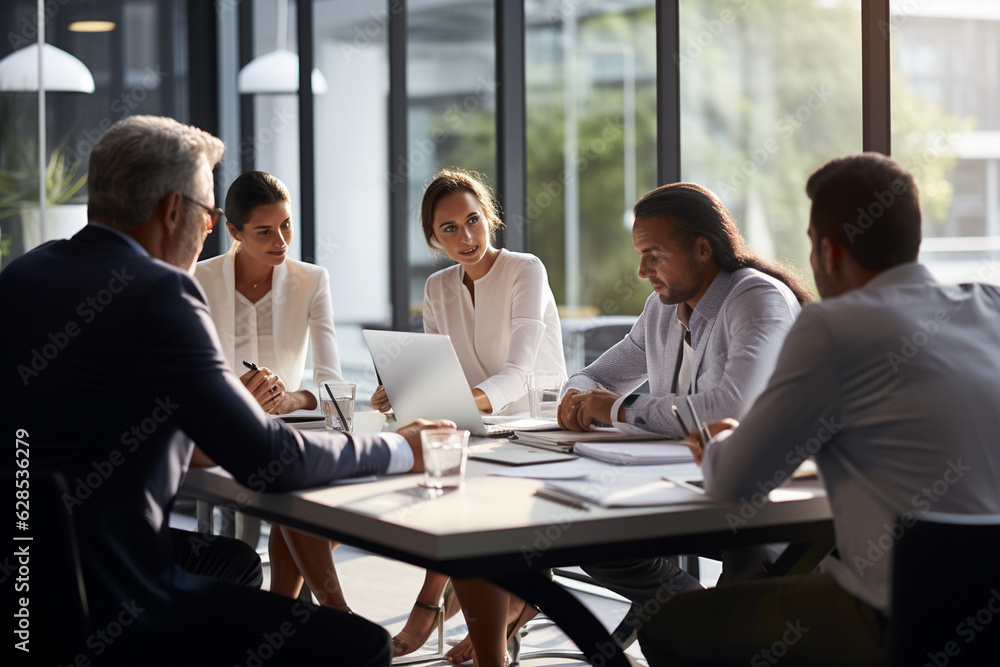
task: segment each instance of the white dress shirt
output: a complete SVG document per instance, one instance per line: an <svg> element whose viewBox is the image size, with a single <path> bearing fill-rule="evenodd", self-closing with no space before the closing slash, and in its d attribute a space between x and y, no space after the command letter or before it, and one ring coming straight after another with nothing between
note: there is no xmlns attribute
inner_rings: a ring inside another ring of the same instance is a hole
<svg viewBox="0 0 1000 667"><path fill-rule="evenodd" d="M538 258L530 254L510 252L503 248L488 273L474 282L475 302L463 281L465 274L462 265L455 265L434 273L427 279L423 309L424 332L449 335L470 386L481 389L488 398L495 414L522 412L528 410L527 373L534 370L556 371L566 377L560 322L554 297L548 283L545 267Z"/></svg>
<svg viewBox="0 0 1000 667"><path fill-rule="evenodd" d="M882 272L861 288L805 307L789 333L771 380L737 430L721 433L708 445L703 463L707 492L742 503L759 504L768 490L781 484L804 459L814 455L833 511L839 560L828 559L827 568L847 592L889 615L892 548L899 535L927 510L956 513L1000 513L1000 287L981 285L943 286L921 264L909 263ZM734 513L734 530L742 519Z"/></svg>

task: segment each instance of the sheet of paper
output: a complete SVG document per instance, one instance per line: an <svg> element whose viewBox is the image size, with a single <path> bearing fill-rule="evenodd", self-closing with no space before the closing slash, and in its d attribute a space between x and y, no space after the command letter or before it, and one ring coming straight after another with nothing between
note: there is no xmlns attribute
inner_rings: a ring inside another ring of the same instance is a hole
<svg viewBox="0 0 1000 667"><path fill-rule="evenodd" d="M705 495L687 487L662 479L638 479L630 475L622 475L615 479L554 480L546 482L545 488L551 488L563 494L604 507L631 507L654 506L687 503L702 503L710 500Z"/></svg>
<svg viewBox="0 0 1000 667"><path fill-rule="evenodd" d="M592 457L602 461L634 465L646 465L678 462L679 463L690 462L694 460L690 449L685 445L673 440L662 440L657 441L626 443L618 442L584 442L575 444L574 452L586 456Z"/></svg>

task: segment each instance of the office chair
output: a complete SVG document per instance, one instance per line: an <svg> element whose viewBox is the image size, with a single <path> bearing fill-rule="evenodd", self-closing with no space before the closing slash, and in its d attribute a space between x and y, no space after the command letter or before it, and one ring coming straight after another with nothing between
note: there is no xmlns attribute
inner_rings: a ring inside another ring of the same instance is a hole
<svg viewBox="0 0 1000 667"><path fill-rule="evenodd" d="M1000 515L963 515L928 512L920 515L915 524L909 527L900 520L903 531L893 549L892 608L890 664L899 667L928 664L953 667L992 665L1000 660L1000 561L996 547L1000 542Z"/></svg>
<svg viewBox="0 0 1000 667"><path fill-rule="evenodd" d="M75 530L70 512L62 500L69 490L63 476L57 472L18 468L4 470L1 476L4 488L3 496L9 502L19 498L14 493L27 491L26 505L13 507L17 512L27 507L25 530L12 520L13 534L3 550L1 585L5 590L4 618L15 621L9 627L15 631L22 623L17 616L26 610L30 654L19 651L12 646L23 639L15 633L7 637L8 655L17 655L14 664L47 665L71 663L77 653L84 649L89 625L89 614ZM29 604L21 608L22 598Z"/></svg>

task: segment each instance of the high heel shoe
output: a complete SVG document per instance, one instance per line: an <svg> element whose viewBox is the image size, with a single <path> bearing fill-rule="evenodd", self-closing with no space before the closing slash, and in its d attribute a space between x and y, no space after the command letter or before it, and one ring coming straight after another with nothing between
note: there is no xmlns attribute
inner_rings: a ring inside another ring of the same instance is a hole
<svg viewBox="0 0 1000 667"><path fill-rule="evenodd" d="M507 643L507 655L510 658L505 658L505 664L515 667L519 664L519 657L521 646L521 629L526 623L534 618L539 613L539 609L533 605L525 601L524 606L518 617L512 624L508 626Z"/></svg>
<svg viewBox="0 0 1000 667"><path fill-rule="evenodd" d="M393 657L400 657L413 652L422 646L436 627L438 635L438 653L443 653L444 641L444 622L455 614L459 609L458 599L449 581L438 605L429 605L418 600L414 604L414 608L411 612L411 618L418 609L429 611L435 614L435 622L430 625L422 637L415 634L408 633L405 626L398 634L392 637Z"/></svg>

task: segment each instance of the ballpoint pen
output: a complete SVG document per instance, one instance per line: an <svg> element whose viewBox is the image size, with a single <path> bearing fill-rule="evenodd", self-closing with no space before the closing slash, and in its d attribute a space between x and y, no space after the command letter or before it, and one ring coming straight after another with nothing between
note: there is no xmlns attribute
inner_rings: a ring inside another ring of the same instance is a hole
<svg viewBox="0 0 1000 667"><path fill-rule="evenodd" d="M583 501L553 489L539 488L534 493L534 495L565 505L575 508L587 511L590 509Z"/></svg>
<svg viewBox="0 0 1000 667"><path fill-rule="evenodd" d="M685 399L690 410L702 439L702 448L705 448L711 439L711 435L707 425L699 417L689 396L686 396Z"/></svg>
<svg viewBox="0 0 1000 667"><path fill-rule="evenodd" d="M687 426L682 417L679 410L676 405L671 405L671 409L673 413L680 425L684 432L685 437L693 431Z"/></svg>

